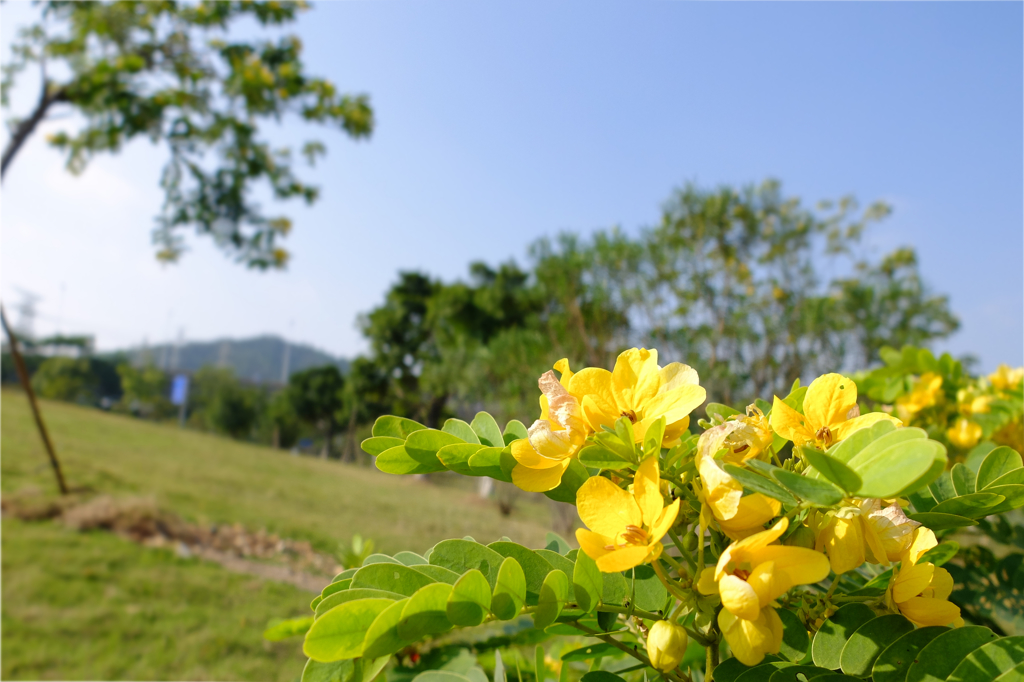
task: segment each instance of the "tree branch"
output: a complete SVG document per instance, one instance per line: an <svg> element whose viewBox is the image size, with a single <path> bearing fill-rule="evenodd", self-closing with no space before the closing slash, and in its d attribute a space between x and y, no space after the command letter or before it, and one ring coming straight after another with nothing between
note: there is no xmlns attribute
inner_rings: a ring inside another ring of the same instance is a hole
<svg viewBox="0 0 1024 682"><path fill-rule="evenodd" d="M4 177L8 168L14 157L28 138L45 116L49 107L53 104L67 99L66 91L62 87L58 88L51 87L50 83L44 80L39 100L34 110L30 116L19 123L2 154L2 163L0 163L0 180Z"/></svg>

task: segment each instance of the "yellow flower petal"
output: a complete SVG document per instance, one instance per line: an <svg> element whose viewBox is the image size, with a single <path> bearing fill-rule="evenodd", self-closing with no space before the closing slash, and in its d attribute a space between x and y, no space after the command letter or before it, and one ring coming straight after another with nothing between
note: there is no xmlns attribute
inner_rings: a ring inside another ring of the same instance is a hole
<svg viewBox="0 0 1024 682"><path fill-rule="evenodd" d="M706 390L698 385L685 384L666 392L657 394L642 404L643 415L641 421L634 427L635 431L646 432L647 428L659 419L664 416L669 424L673 423L687 416L704 402L706 398Z"/></svg>
<svg viewBox="0 0 1024 682"><path fill-rule="evenodd" d="M568 388L571 379L573 375L567 358L562 358L553 365L553 369L560 373L560 382L564 387Z"/></svg>
<svg viewBox="0 0 1024 682"><path fill-rule="evenodd" d="M824 544L830 560L832 569L837 574L848 572L862 565L865 561L865 546L860 519L855 516L851 518L834 517L824 532L825 536Z"/></svg>
<svg viewBox="0 0 1024 682"><path fill-rule="evenodd" d="M905 553L901 558L901 561L911 564L915 564L923 554L937 545L937 540L933 532L924 526L920 526L914 529L911 542Z"/></svg>
<svg viewBox="0 0 1024 682"><path fill-rule="evenodd" d="M788 518L781 518L772 528L755 534L731 544L723 551L716 568L716 578L721 578L727 571L729 564L734 562L741 563L750 559L780 537L788 527Z"/></svg>
<svg viewBox="0 0 1024 682"><path fill-rule="evenodd" d="M650 552L649 548L645 546L627 546L613 551L595 560L597 565L602 572L611 573L624 571L639 565L644 562Z"/></svg>
<svg viewBox="0 0 1024 682"><path fill-rule="evenodd" d="M745 581L734 575L725 575L718 584L723 606L737 617L749 620L757 619L760 613L761 606L755 589Z"/></svg>
<svg viewBox="0 0 1024 682"><path fill-rule="evenodd" d="M525 467L535 469L544 469L559 466L563 463L564 458L552 458L546 457L537 452L536 450L528 439L519 439L512 442L511 446L511 452L513 456L519 464Z"/></svg>
<svg viewBox="0 0 1024 682"><path fill-rule="evenodd" d="M634 478L633 493L637 504L640 510L644 524L650 527L660 516L664 507L664 502L660 487L658 456L649 456L639 466Z"/></svg>
<svg viewBox="0 0 1024 682"><path fill-rule="evenodd" d="M742 486L730 476L722 470L716 462L709 457L701 459L698 467L707 504L711 509L716 519L728 519L736 515L742 496Z"/></svg>
<svg viewBox="0 0 1024 682"><path fill-rule="evenodd" d="M948 598L952 592L954 584L951 574L945 569L940 567L936 567L929 587L933 590L932 597L944 600Z"/></svg>
<svg viewBox="0 0 1024 682"><path fill-rule="evenodd" d="M718 584L715 575L715 567L709 566L704 569L701 573L697 586L699 592L706 595L718 593Z"/></svg>
<svg viewBox="0 0 1024 682"><path fill-rule="evenodd" d="M932 626L947 625L960 617L960 609L954 604L946 600L920 597L913 597L904 602L899 603L899 609L904 616L919 626Z"/></svg>
<svg viewBox="0 0 1024 682"><path fill-rule="evenodd" d="M577 507L580 517L588 528L602 535L614 538L624 531L628 525L642 526L642 518L640 510L633 496L604 477L590 477L580 488L577 493Z"/></svg>
<svg viewBox="0 0 1024 682"><path fill-rule="evenodd" d="M787 405L775 395L770 416L770 426L778 435L798 445L802 445L815 440L815 429L811 428L806 417Z"/></svg>
<svg viewBox="0 0 1024 682"><path fill-rule="evenodd" d="M577 444L573 442L573 433L565 430L553 430L551 422L538 420L528 429L529 442L540 456L553 460L557 462L573 454L577 448Z"/></svg>
<svg viewBox="0 0 1024 682"><path fill-rule="evenodd" d="M788 587L780 589L776 582L775 561L765 561L755 566L748 577L747 582L758 596L759 608L766 606L777 597L787 591Z"/></svg>
<svg viewBox="0 0 1024 682"><path fill-rule="evenodd" d="M590 557L595 560L611 552L606 547L613 544L613 539L599 534L586 529L577 529L575 532L576 538L582 550Z"/></svg>
<svg viewBox="0 0 1024 682"><path fill-rule="evenodd" d="M927 588L933 577L935 566L930 563L920 563L901 570L895 579L892 590L892 597L895 602L901 603L919 595Z"/></svg>
<svg viewBox="0 0 1024 682"><path fill-rule="evenodd" d="M829 575L830 565L828 558L823 554L807 548L773 545L764 548L756 553L754 561L759 564L763 562L773 562L775 570L775 577L771 599L775 599L794 586L818 583Z"/></svg>
<svg viewBox="0 0 1024 682"><path fill-rule="evenodd" d="M883 421L888 421L899 427L903 427L903 422L890 415L879 412L874 412L859 416L831 427L832 434L835 442L847 438L852 433L860 429L869 427L874 424Z"/></svg>
<svg viewBox="0 0 1024 682"><path fill-rule="evenodd" d="M781 632L781 624L770 620L768 614L762 613L755 621L735 617L728 609L721 609L718 619L719 626L734 655L740 662L749 667L759 664L766 654L777 652L781 644L781 637L777 637L777 629ZM763 611L775 611L769 607ZM778 615L773 613L777 620Z"/></svg>
<svg viewBox="0 0 1024 682"><path fill-rule="evenodd" d="M736 512L730 519L719 519L719 525L724 533L734 539L741 539L749 534L750 529L758 529L777 515L781 509L781 502L760 493L756 493L741 497Z"/></svg>
<svg viewBox="0 0 1024 682"><path fill-rule="evenodd" d="M660 386L660 377L657 361L657 351L633 348L622 353L618 356L612 372L612 392L617 406L622 412L636 411L656 395Z"/></svg>
<svg viewBox="0 0 1024 682"><path fill-rule="evenodd" d="M697 371L691 367L682 363L674 362L667 365L660 370L661 387L659 391L666 392L685 384L699 384L699 377Z"/></svg>
<svg viewBox="0 0 1024 682"><path fill-rule="evenodd" d="M835 425L845 421L849 412L857 403L857 387L853 381L839 374L832 373L816 378L809 386L804 399L804 413L811 428L816 431L822 427Z"/></svg>
<svg viewBox="0 0 1024 682"><path fill-rule="evenodd" d="M574 374L569 383L569 392L582 403L585 396L589 396L599 412L617 418L619 414L612 392L612 373L602 368L592 368L588 367Z"/></svg>
<svg viewBox="0 0 1024 682"><path fill-rule="evenodd" d="M676 499L662 511L660 515L651 526L649 536L652 541L659 541L663 538L674 523L678 514L680 504L680 500Z"/></svg>
<svg viewBox="0 0 1024 682"><path fill-rule="evenodd" d="M662 447L673 447L679 443L683 434L687 432L690 422L690 417L688 416L682 419L667 425L663 436Z"/></svg>
<svg viewBox="0 0 1024 682"><path fill-rule="evenodd" d="M553 467L541 469L527 467L521 464L517 464L512 471L512 480L514 485L527 492L546 492L555 488L560 484L562 476L570 463L571 459L564 459Z"/></svg>

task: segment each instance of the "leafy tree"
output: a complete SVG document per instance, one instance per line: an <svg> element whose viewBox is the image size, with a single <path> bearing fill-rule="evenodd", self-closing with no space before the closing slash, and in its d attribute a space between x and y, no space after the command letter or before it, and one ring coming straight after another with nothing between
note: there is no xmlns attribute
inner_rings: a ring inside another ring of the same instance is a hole
<svg viewBox="0 0 1024 682"><path fill-rule="evenodd" d="M273 447L286 449L295 444L298 439L300 428L299 418L286 390L275 393L266 404L263 417L268 433L264 434Z"/></svg>
<svg viewBox="0 0 1024 682"><path fill-rule="evenodd" d="M188 225L213 238L222 250L254 268L283 267L289 254L277 244L292 226L286 216L266 217L252 198L254 188L263 183L275 199L300 198L312 204L319 191L294 174L291 148L273 149L261 133L260 125L294 116L306 122L339 127L354 140L370 136L374 117L366 96L341 95L330 81L309 75L302 60L302 45L297 36L289 35L273 40L230 40L225 35L228 28L249 18L265 28L290 25L308 5L300 2L254 2L206 0L190 4L167 1L43 2L41 21L22 30L3 72L3 104L6 108L15 77L31 63L39 64L43 80L35 107L26 117L10 119L11 134L1 160L4 177L21 146L54 109L71 109L86 120L78 131L50 136L49 144L67 154L67 169L79 174L94 155L117 151L139 135L166 145L171 155L160 181L166 197L153 234L160 260L175 261L184 249L180 231ZM301 150L311 165L326 149L320 141L308 141Z"/></svg>
<svg viewBox="0 0 1024 682"><path fill-rule="evenodd" d="M289 381L288 396L296 415L301 419L313 425L323 433L325 440L321 456L325 458L330 456L332 440L336 432L338 416L343 404L344 379L337 367L330 365L313 368L292 375Z"/></svg>
<svg viewBox="0 0 1024 682"><path fill-rule="evenodd" d="M82 403L93 403L96 399L100 387L98 377L93 373L88 359L80 358L53 357L44 360L32 377L32 385L37 394L43 398Z"/></svg>
<svg viewBox="0 0 1024 682"><path fill-rule="evenodd" d="M158 368L152 365L137 368L127 363L118 365L117 370L120 377L123 394L118 406L122 409L138 416L158 418L168 416L173 413L173 407L167 397L168 387L168 376Z"/></svg>
<svg viewBox="0 0 1024 682"><path fill-rule="evenodd" d="M261 412L264 408L261 393L258 389L246 387L236 382L224 385L214 396L208 408L208 420L215 430L236 439L244 439L251 435Z"/></svg>

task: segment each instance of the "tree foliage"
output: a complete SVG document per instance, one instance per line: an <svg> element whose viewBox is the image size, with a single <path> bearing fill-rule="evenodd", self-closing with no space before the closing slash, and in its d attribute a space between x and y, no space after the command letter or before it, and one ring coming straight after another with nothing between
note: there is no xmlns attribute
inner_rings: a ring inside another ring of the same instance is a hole
<svg viewBox="0 0 1024 682"><path fill-rule="evenodd" d="M3 73L3 105L7 108L15 77L32 62L41 65L42 85L35 108L27 117L10 119L11 137L1 160L4 175L24 142L54 108L70 108L85 119L79 130L49 136L49 144L67 155L67 169L78 174L97 154L117 152L133 138L144 137L166 145L171 155L160 180L165 200L153 234L160 260L175 261L183 251L182 229L190 226L213 239L222 250L254 268L283 267L289 254L278 243L292 228L288 217L264 215L252 194L261 185L277 200L297 198L312 204L319 190L296 176L292 148L272 148L262 127L296 117L301 121L339 128L353 140L368 137L374 128L373 112L365 95L343 95L332 82L309 74L303 61L301 40L293 34L273 39L238 40L226 35L229 28L248 18L263 28L283 27L294 22L307 5L301 2L252 2L207 0L199 3L118 1L114 2L43 2L41 21L21 31ZM311 165L325 150L323 143L311 139L300 150Z"/></svg>

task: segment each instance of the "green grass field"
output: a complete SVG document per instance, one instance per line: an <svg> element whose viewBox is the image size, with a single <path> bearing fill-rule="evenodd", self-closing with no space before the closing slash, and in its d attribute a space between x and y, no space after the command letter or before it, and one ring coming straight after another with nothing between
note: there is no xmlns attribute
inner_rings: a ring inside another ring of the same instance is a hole
<svg viewBox="0 0 1024 682"><path fill-rule="evenodd" d="M77 533L54 521L30 522L3 520L2 678L6 679L148 679L295 680L301 671L302 658L297 641L268 644L259 637L268 619L307 614L310 595L295 588L232 573L214 564L178 558L168 551L144 548L109 533ZM308 539L321 551L333 551L355 533L374 540L379 552L423 551L442 539L470 535L486 543L505 535L527 545L540 546L549 524L548 507L542 500L522 500L511 518L502 518L494 503L481 501L469 490L385 475L375 470L324 461L60 403L43 402L44 413L70 485L91 487L98 493L151 496L163 508L197 523L241 523L253 530L263 528L287 538ZM0 437L0 487L5 495L28 490L55 491L55 484L23 394L3 391Z"/></svg>

